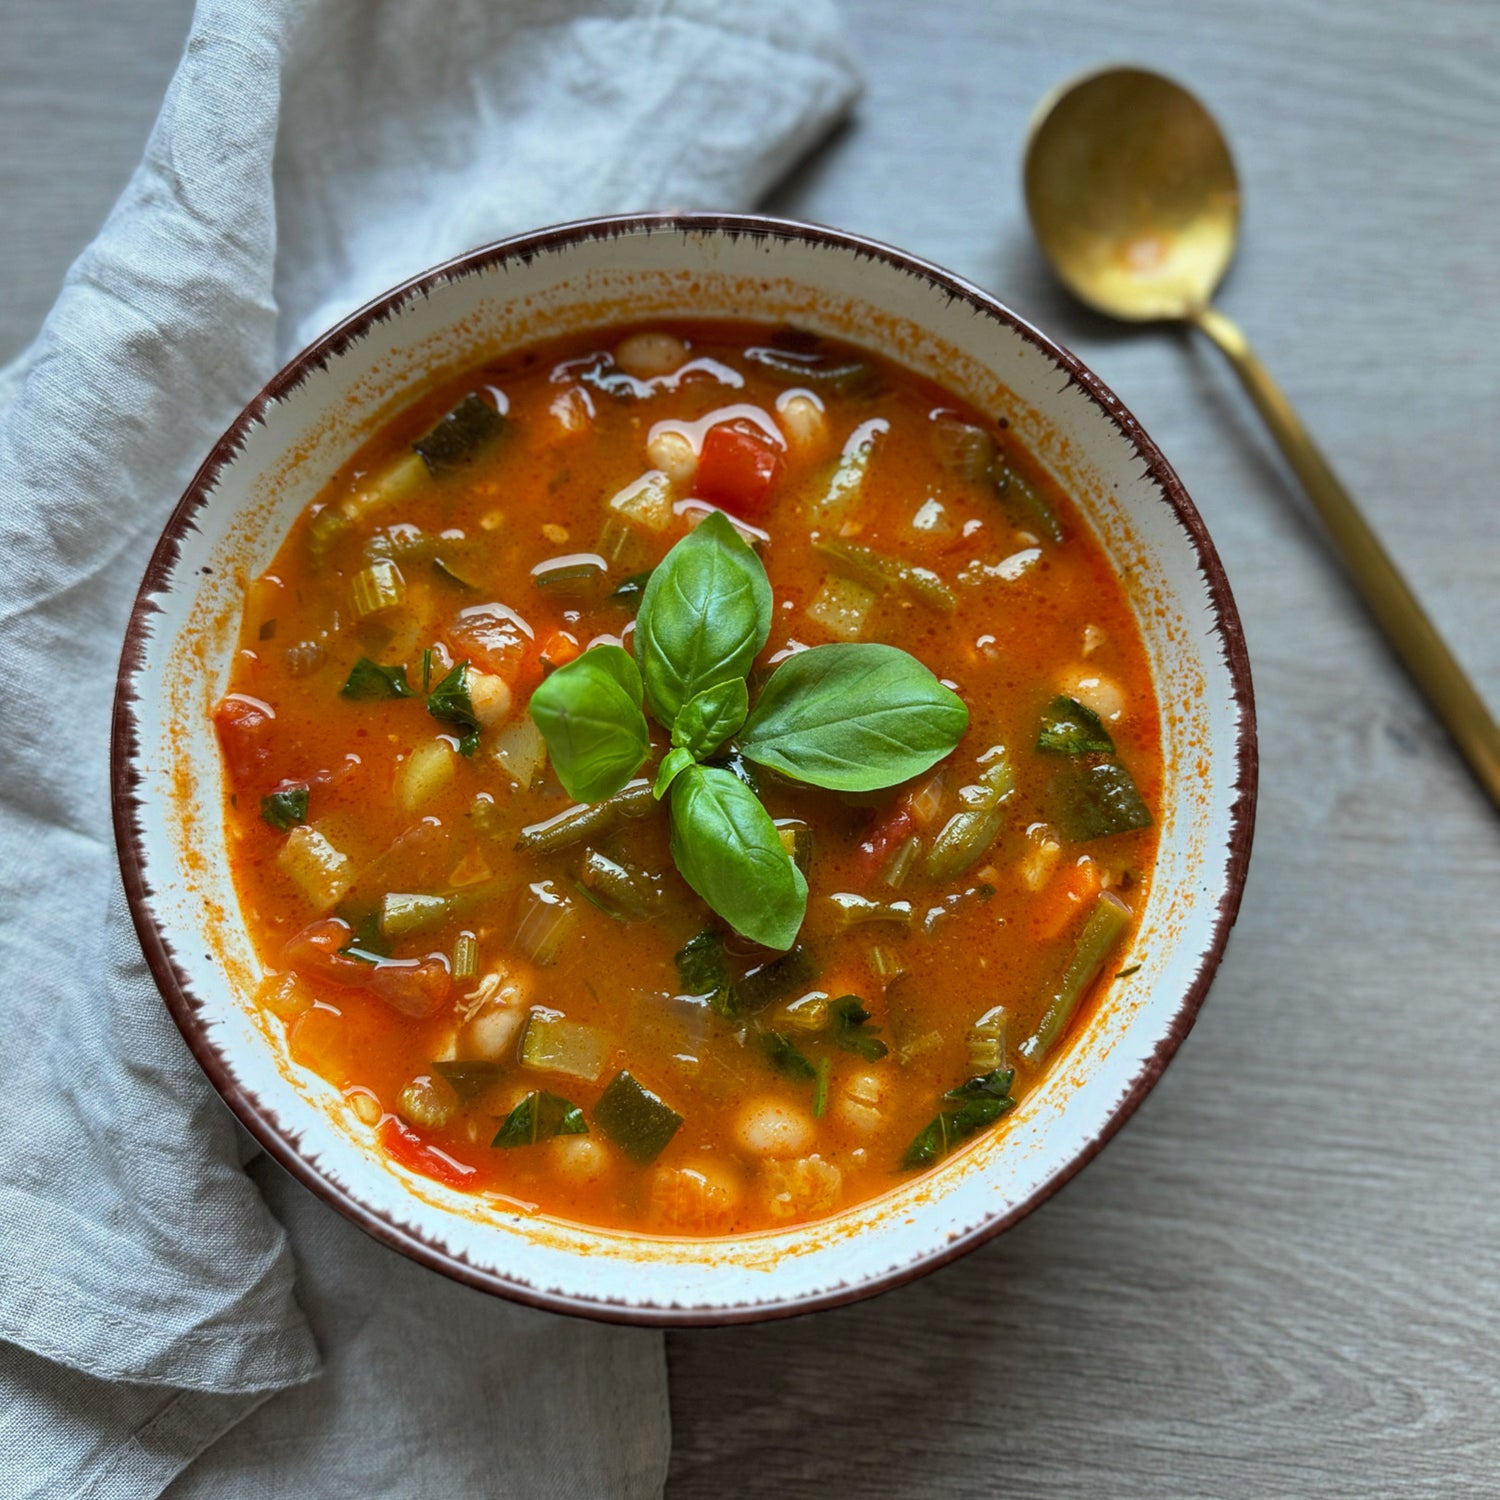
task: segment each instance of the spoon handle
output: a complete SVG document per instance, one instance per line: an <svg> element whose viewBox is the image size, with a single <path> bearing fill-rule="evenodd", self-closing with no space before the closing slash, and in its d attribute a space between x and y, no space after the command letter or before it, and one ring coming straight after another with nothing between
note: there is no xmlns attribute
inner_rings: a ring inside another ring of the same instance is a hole
<svg viewBox="0 0 1500 1500"><path fill-rule="evenodd" d="M1243 331L1226 315L1207 307L1191 315L1191 321L1213 341L1225 355L1305 489L1345 565L1383 631L1459 747L1493 802L1500 807L1500 727L1303 425L1291 403L1253 351Z"/></svg>

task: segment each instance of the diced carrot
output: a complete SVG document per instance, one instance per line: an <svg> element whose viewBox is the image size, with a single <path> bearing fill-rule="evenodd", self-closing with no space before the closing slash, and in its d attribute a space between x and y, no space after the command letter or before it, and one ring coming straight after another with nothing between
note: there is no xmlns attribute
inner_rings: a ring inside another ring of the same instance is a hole
<svg viewBox="0 0 1500 1500"><path fill-rule="evenodd" d="M1044 905L1037 919L1037 933L1043 940L1058 937L1077 919L1100 889L1099 868L1091 858L1083 857L1055 877L1046 893Z"/></svg>
<svg viewBox="0 0 1500 1500"><path fill-rule="evenodd" d="M568 631L558 629L549 636L543 646L540 654L543 665L550 670L565 665L574 660L582 653L582 648L576 637Z"/></svg>
<svg viewBox="0 0 1500 1500"><path fill-rule="evenodd" d="M477 1169L460 1161L426 1141L392 1115L381 1126L378 1133L379 1142L387 1156L416 1173L430 1177L451 1187L460 1188L471 1186Z"/></svg>
<svg viewBox="0 0 1500 1500"><path fill-rule="evenodd" d="M781 466L781 454L761 433L735 423L720 423L709 429L702 443L693 491L698 497L724 507L747 519L756 519L764 513Z"/></svg>

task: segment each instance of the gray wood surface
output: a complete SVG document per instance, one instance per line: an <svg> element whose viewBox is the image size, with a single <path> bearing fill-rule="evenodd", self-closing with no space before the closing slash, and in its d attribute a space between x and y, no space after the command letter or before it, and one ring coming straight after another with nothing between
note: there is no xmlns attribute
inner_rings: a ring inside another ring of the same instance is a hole
<svg viewBox="0 0 1500 1500"><path fill-rule="evenodd" d="M1211 102L1230 128L1245 186L1247 232L1222 305L1242 320L1493 704L1500 696L1500 9L1481 1L1208 5L1190 0L997 6L982 0L845 0L870 87L856 120L772 205L893 241L978 280L1075 349L1122 395L1176 465L1216 537L1246 621L1259 699L1263 777L1255 856L1239 928L1198 1028L1130 1127L1062 1196L1001 1240L927 1281L857 1308L761 1329L672 1335L675 1500L733 1496L1500 1496L1500 825L1332 569L1276 457L1213 351L1173 332L1120 333L1069 304L1048 282L1028 243L1015 166L1030 108L1061 77L1106 60L1136 59L1175 74ZM0 359L22 346L136 158L186 27L187 0L8 0L0 9Z"/></svg>

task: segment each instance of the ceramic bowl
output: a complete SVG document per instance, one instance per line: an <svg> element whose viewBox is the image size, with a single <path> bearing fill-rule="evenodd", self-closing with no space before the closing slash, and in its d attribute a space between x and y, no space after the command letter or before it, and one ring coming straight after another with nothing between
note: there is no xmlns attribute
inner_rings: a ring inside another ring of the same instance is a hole
<svg viewBox="0 0 1500 1500"><path fill-rule="evenodd" d="M652 216L580 222L483 248L417 277L356 313L298 356L254 398L208 456L168 523L139 592L120 669L113 754L117 841L136 928L168 1007L205 1072L246 1127L283 1166L376 1238L457 1280L537 1306L629 1323L724 1323L782 1316L856 1300L934 1269L1015 1223L1079 1171L1132 1113L1190 1028L1222 955L1246 877L1257 759L1247 658L1233 599L1200 517L1162 455L1114 395L1079 361L984 292L906 254L847 234L759 217ZM387 1163L334 1088L290 1062L279 1023L262 1017L251 999L259 972L226 867L222 771L209 716L226 680L245 582L265 568L295 515L370 432L429 384L517 344L603 322L673 314L789 321L871 347L937 379L995 417L1002 414L1073 494L1128 585L1160 695L1166 777L1157 869L1134 949L1142 969L1110 993L1006 1124L931 1173L823 1223L729 1239L661 1239L558 1222L467 1197Z"/></svg>

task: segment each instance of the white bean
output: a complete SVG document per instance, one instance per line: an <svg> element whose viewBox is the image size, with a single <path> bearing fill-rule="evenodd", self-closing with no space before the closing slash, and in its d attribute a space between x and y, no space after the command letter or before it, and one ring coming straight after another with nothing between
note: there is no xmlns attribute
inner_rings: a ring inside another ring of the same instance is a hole
<svg viewBox="0 0 1500 1500"><path fill-rule="evenodd" d="M872 1134L881 1124L881 1107L886 1097L887 1087L885 1078L879 1073L869 1070L861 1070L850 1075L845 1081L837 1105L837 1115L848 1127L861 1134Z"/></svg>
<svg viewBox="0 0 1500 1500"><path fill-rule="evenodd" d="M674 372L687 360L688 350L683 341L670 334L659 332L644 332L628 336L615 350L615 363L626 373L641 379L648 379Z"/></svg>
<svg viewBox="0 0 1500 1500"><path fill-rule="evenodd" d="M590 1135L556 1136L547 1146L553 1173L574 1185L583 1186L597 1181L609 1171L613 1163L609 1148Z"/></svg>
<svg viewBox="0 0 1500 1500"><path fill-rule="evenodd" d="M1123 690L1115 679L1085 668L1075 669L1064 676L1061 683L1061 690L1089 709L1105 722L1114 723L1121 719L1126 709L1126 698Z"/></svg>
<svg viewBox="0 0 1500 1500"><path fill-rule="evenodd" d="M828 439L828 429L823 410L817 399L809 394L797 392L784 395L777 403L778 421L790 445L798 450L809 451L826 446Z"/></svg>
<svg viewBox="0 0 1500 1500"><path fill-rule="evenodd" d="M512 696L510 688L503 678L471 668L468 673L468 684L469 697L476 717L482 726L491 727L507 718L511 710Z"/></svg>
<svg viewBox="0 0 1500 1500"><path fill-rule="evenodd" d="M765 1097L751 1100L742 1105L735 1118L733 1132L735 1142L744 1151L754 1156L793 1157L804 1155L812 1144L815 1128L811 1117L804 1111L779 1099Z"/></svg>
<svg viewBox="0 0 1500 1500"><path fill-rule="evenodd" d="M464 1027L459 1037L458 1052L465 1060L498 1061L513 1051L516 1039L528 1013L520 1007L508 1007L502 1004L489 1007Z"/></svg>
<svg viewBox="0 0 1500 1500"><path fill-rule="evenodd" d="M647 457L652 466L664 472L674 485L684 487L690 484L698 468L698 456L691 442L683 433L670 429L653 432L647 444Z"/></svg>

